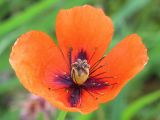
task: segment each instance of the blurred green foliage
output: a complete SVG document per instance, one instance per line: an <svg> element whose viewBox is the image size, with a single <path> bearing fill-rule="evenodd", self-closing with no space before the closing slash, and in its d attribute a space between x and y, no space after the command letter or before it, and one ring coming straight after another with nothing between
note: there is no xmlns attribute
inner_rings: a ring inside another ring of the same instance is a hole
<svg viewBox="0 0 160 120"><path fill-rule="evenodd" d="M144 42L148 49L149 61L144 70L130 82L127 85L115 100L107 104L103 104L98 110L88 115L81 115L78 113L71 113L67 114L68 119L79 120L160 120L160 63L160 0L0 0L0 117L1 120L15 120L19 119L19 115L21 110L15 101L22 101L22 97L18 97L20 93L27 94L23 87L20 84L15 76L13 71L10 66L8 61L11 48L12 45L18 36L27 31L32 30L39 30L47 32L51 36L56 40L55 31L55 24L56 16L59 10L63 8L69 8L86 4L90 4L96 6L101 7L105 10L106 14L112 18L114 22L115 32L110 48L111 48L127 35L133 33L137 33L142 37Z"/></svg>

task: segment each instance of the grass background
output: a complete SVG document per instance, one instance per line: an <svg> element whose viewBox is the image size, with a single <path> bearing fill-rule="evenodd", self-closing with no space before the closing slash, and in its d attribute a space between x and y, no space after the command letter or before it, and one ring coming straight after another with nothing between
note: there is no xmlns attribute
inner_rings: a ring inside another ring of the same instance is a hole
<svg viewBox="0 0 160 120"><path fill-rule="evenodd" d="M20 118L20 112L24 108L18 107L18 103L24 101L23 95L25 97L28 93L22 86L17 79L8 61L11 47L18 36L30 30L39 30L44 31L49 34L52 38L56 39L55 32L55 24L56 16L59 10L63 8L69 8L86 4L91 4L91 5L103 8L107 15L111 17L114 23L115 33L111 44L111 48L121 40L127 35L133 33L138 33L142 37L144 42L148 49L149 61L144 70L140 73L131 81L127 85L121 92L117 98L111 102L104 104L96 111L88 115L81 115L78 113L68 113L66 119L71 120L160 120L160 1L158 0L0 0L0 116L0 120L16 120ZM37 119L42 120L44 116L40 115ZM57 109L56 115L53 118L54 120L59 112Z"/></svg>

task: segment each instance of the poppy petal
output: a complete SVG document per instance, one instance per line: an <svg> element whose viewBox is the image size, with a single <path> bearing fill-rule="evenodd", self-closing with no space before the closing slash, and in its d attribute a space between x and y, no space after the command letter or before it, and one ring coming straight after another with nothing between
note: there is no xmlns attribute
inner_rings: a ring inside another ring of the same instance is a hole
<svg viewBox="0 0 160 120"><path fill-rule="evenodd" d="M81 106L79 112L81 112L83 114L87 114L91 112L92 112L97 109L99 104L97 100L96 101L96 97L92 95L93 94L88 91L84 90L83 89L83 94L81 100Z"/></svg>
<svg viewBox="0 0 160 120"><path fill-rule="evenodd" d="M101 8L95 8L91 6L87 5L84 6L80 7L75 7L71 9L67 10L61 10L58 14L56 24L56 33L58 40L58 42L64 53L64 54L69 55L65 53L71 48L73 49L73 56L76 56L79 51L85 51L90 59L93 54L95 55L91 61L91 64L98 59L105 53L106 49L109 44L113 34L113 25L111 19L107 16L104 13Z"/></svg>
<svg viewBox="0 0 160 120"><path fill-rule="evenodd" d="M12 51L10 57L10 62L18 77L20 81L24 86L27 89L31 92L40 96L44 98L54 105L62 109L67 109L63 103L61 103L63 102L56 99L58 98L54 93L58 91L53 91L48 88L51 87L57 87L59 84L58 85L54 83L55 73L60 73L67 72L68 69L61 53L59 49L54 43L52 39L49 36L42 32L38 31L32 31L25 34L24 34L20 37L18 39L15 43L12 49ZM64 97L65 100L65 96L62 96L60 97ZM61 94L60 91L59 94ZM52 75L54 76L49 76Z"/></svg>
<svg viewBox="0 0 160 120"><path fill-rule="evenodd" d="M98 104L95 100L95 102L94 106L90 101L94 102L93 98L91 101L91 96L89 96L87 92L83 92L83 95L81 99L80 97L81 106L75 107L71 107L69 101L68 102L69 95L65 88L66 87L72 83L69 81L60 81L58 78L56 82L56 80L57 76L63 74L67 74L68 67L64 61L63 56L50 37L44 33L39 31L31 31L24 34L20 37L19 37L12 48L12 51L10 57L10 62L12 66L15 71L17 76L26 89L35 94L44 98L52 104L57 107L64 110L68 111L86 113L90 112L97 108ZM85 98L90 98L86 101ZM67 83L65 84L60 84L62 83ZM63 88L64 86L64 89L60 89Z"/></svg>
<svg viewBox="0 0 160 120"><path fill-rule="evenodd" d="M104 81L108 82L110 84L110 88L105 90L100 91L105 94L104 95L99 97L99 102L106 102L114 98L118 94L125 84L139 72L143 69L144 66L147 62L148 61L147 50L141 40L141 36L140 38L137 34L133 34L128 36L112 49L110 52L102 62L101 64L103 65L106 64L104 67L96 71L93 75L94 76L100 73L104 73L99 76L100 78L104 78Z"/></svg>

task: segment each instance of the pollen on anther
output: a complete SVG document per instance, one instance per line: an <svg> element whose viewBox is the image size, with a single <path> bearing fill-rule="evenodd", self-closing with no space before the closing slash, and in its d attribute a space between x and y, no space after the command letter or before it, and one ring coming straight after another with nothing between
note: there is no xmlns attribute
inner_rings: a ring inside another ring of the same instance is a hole
<svg viewBox="0 0 160 120"><path fill-rule="evenodd" d="M107 82L105 82L104 85L109 85L109 83Z"/></svg>

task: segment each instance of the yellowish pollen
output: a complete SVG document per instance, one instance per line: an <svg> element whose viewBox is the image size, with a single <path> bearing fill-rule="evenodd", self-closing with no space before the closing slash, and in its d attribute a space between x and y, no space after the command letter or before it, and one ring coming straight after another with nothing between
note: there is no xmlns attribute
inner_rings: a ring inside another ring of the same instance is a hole
<svg viewBox="0 0 160 120"><path fill-rule="evenodd" d="M79 85L83 84L88 78L89 74L89 69L90 67L88 63L87 65L87 60L76 59L78 60L76 62L72 64L71 75L72 78L75 83Z"/></svg>

